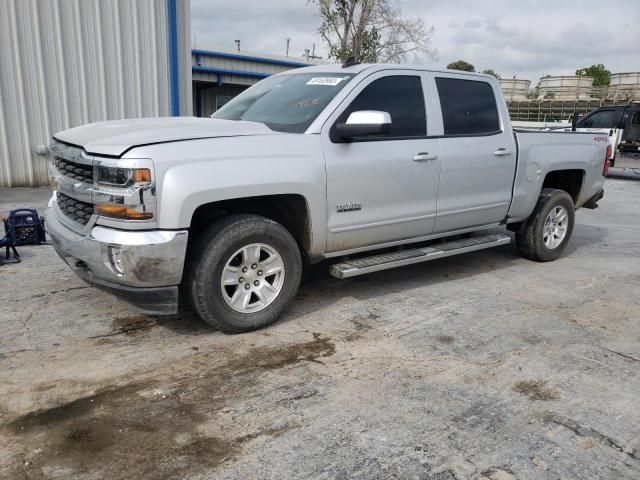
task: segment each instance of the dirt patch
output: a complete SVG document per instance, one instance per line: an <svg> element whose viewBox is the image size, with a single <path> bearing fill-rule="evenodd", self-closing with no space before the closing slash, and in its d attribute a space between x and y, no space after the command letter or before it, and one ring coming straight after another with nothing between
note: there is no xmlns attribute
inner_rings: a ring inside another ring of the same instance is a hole
<svg viewBox="0 0 640 480"><path fill-rule="evenodd" d="M367 316L360 315L356 315L351 318L350 321L353 325L355 327L355 331L347 335L344 339L347 342L353 342L358 340L364 338L364 333L373 329L375 327L371 325L371 322L377 320L381 316L371 312L367 312Z"/></svg>
<svg viewBox="0 0 640 480"><path fill-rule="evenodd" d="M328 338L323 338L319 333L313 333L313 340L309 342L278 347L255 348L251 350L251 354L245 357L241 362L237 362L237 368L245 367L251 369L278 369L304 361L312 362L322 364L319 358L328 357L335 353L335 344L331 342Z"/></svg>
<svg viewBox="0 0 640 480"><path fill-rule="evenodd" d="M353 333L351 333L344 337L344 340L349 343L354 342L363 338L364 338L362 334L355 332Z"/></svg>
<svg viewBox="0 0 640 480"><path fill-rule="evenodd" d="M546 381L542 380L523 380L515 383L512 388L515 391L526 396L531 400L535 400L546 401L555 400L560 398L560 393L555 389L546 387Z"/></svg>
<svg viewBox="0 0 640 480"><path fill-rule="evenodd" d="M485 470L481 474L481 479L498 480L516 480L516 478L513 471L508 468L504 467L497 468L496 467Z"/></svg>
<svg viewBox="0 0 640 480"><path fill-rule="evenodd" d="M75 399L66 403L23 415L3 428L17 443L25 445L23 453L9 469L8 478L44 478L48 468L64 468L71 472L99 478L116 478L126 471L128 477L159 478L182 478L187 474L210 470L240 452L241 446L259 437L281 435L298 425L274 426L265 425L256 432L237 437L217 426L217 413L229 403L236 403L247 397L247 391L258 386L262 373L306 362L323 363L319 360L335 354L335 345L319 334L313 334L313 340L299 344L256 348L215 368L207 366L206 355L204 362L191 364L188 368L176 368L173 376L101 389L91 395ZM26 460L34 449L42 450L37 457ZM208 433L202 434L204 424Z"/></svg>
<svg viewBox="0 0 640 480"><path fill-rule="evenodd" d="M157 318L155 317L143 315L134 315L136 316L118 317L113 319L111 327L114 333L123 333L127 335L135 335L143 332L149 330L152 326L156 324Z"/></svg>
<svg viewBox="0 0 640 480"><path fill-rule="evenodd" d="M584 438L579 438L576 442L576 447L583 450L590 449L596 446L597 445L595 441L592 437L582 437Z"/></svg>
<svg viewBox="0 0 640 480"><path fill-rule="evenodd" d="M8 427L28 445L41 449L43 453L36 459L15 466L14 477L45 478L42 467L60 467L69 469L76 474L91 473L102 478L114 478L124 471L131 475L153 478L173 478L182 476L187 470L187 465L199 464L205 468L211 468L236 451L237 445L219 438L197 436L196 427L206 420L197 402L204 399L196 397L193 402L187 401L178 394L170 396L141 395L142 391L150 386L145 384L132 384L121 387L101 390L94 394L48 409L28 414L11 423ZM176 443L174 439L179 434L196 439L182 444ZM190 462L178 461L187 457Z"/></svg>
<svg viewBox="0 0 640 480"><path fill-rule="evenodd" d="M267 436L274 437L278 437L298 426L290 425L283 425L285 426L264 429L254 433L252 433L236 438L234 441L241 444L260 437Z"/></svg>
<svg viewBox="0 0 640 480"><path fill-rule="evenodd" d="M539 337L535 335L524 335L524 334L520 336L522 340L526 343L530 345L537 345L541 343L542 343L542 339Z"/></svg>
<svg viewBox="0 0 640 480"><path fill-rule="evenodd" d="M455 342L455 337L450 335L439 335L434 338L440 343L445 344L451 344Z"/></svg>

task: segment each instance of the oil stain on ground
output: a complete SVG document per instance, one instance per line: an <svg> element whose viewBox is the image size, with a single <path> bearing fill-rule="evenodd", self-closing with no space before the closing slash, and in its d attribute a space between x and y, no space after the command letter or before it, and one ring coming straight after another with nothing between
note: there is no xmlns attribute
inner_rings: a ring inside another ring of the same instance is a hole
<svg viewBox="0 0 640 480"><path fill-rule="evenodd" d="M560 399L560 394L557 390L546 386L546 381L542 380L523 380L515 383L512 388L515 391L526 396L531 400L547 401L552 400Z"/></svg>
<svg viewBox="0 0 640 480"><path fill-rule="evenodd" d="M156 317L144 315L132 315L134 316L118 317L113 319L111 327L114 333L123 333L127 335L134 335L150 329L157 321Z"/></svg>
<svg viewBox="0 0 640 480"><path fill-rule="evenodd" d="M435 337L438 342L444 344L450 344L454 343L455 339L456 338L450 335L439 335Z"/></svg>
<svg viewBox="0 0 640 480"><path fill-rule="evenodd" d="M203 435L199 427L210 422L227 403L245 397L247 391L260 383L260 376L266 372L308 362L318 363L335 353L335 344L318 334L313 334L313 339L304 343L255 348L221 366L207 369L206 362L190 373L178 368L172 377L101 389L90 395L50 408L26 414L14 420L3 429L18 442L25 445L24 458L37 447L42 453L29 461L16 461L9 472L10 478L45 478L47 469L64 469L76 475L100 478L116 478L127 472L127 477L160 478L182 478L196 472L211 470L222 462L239 454L244 443L260 436L279 436L295 426L274 428L266 426L256 433L238 437Z"/></svg>

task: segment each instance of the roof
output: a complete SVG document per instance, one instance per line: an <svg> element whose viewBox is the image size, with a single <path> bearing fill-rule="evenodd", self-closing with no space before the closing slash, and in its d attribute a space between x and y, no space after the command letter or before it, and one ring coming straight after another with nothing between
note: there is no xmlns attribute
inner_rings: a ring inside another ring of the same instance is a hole
<svg viewBox="0 0 640 480"><path fill-rule="evenodd" d="M468 72L456 70L440 69L436 69L424 66L401 64L377 64L363 63L354 65L349 67L343 68L341 64L326 64L300 68L293 70L289 70L283 73L287 74L298 73L311 73L315 72L330 73L336 72L345 73L352 73L356 74L368 70L372 72L376 71L391 70L414 70L438 73L459 74L477 77L481 77L496 80L493 76L476 72Z"/></svg>

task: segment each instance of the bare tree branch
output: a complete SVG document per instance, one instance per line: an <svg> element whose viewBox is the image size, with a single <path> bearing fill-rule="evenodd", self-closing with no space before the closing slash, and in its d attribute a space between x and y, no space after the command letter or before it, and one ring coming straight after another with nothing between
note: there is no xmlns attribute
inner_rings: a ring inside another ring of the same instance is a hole
<svg viewBox="0 0 640 480"><path fill-rule="evenodd" d="M400 9L392 7L389 0L307 0L318 7L322 23L318 31L330 49L329 56L342 61L351 56L356 56L360 61L398 63L404 60L409 53L417 57L421 56L436 58L436 51L431 45L434 28L427 26L422 18L403 18Z"/></svg>

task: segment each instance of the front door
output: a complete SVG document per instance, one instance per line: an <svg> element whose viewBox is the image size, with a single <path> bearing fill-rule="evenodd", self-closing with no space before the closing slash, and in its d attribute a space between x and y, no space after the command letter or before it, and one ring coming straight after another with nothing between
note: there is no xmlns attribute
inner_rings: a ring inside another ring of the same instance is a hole
<svg viewBox="0 0 640 480"><path fill-rule="evenodd" d="M328 230L327 251L332 252L341 251L428 235L433 231L436 213L436 200L440 169L440 147L437 139L428 139L424 89L425 80L421 72L394 70L393 74L379 72L366 78L350 94L324 125L322 132L322 141L326 159ZM390 114L392 125L389 134L349 142L331 141L330 130L337 122L345 122L351 112L364 110L384 111Z"/></svg>

